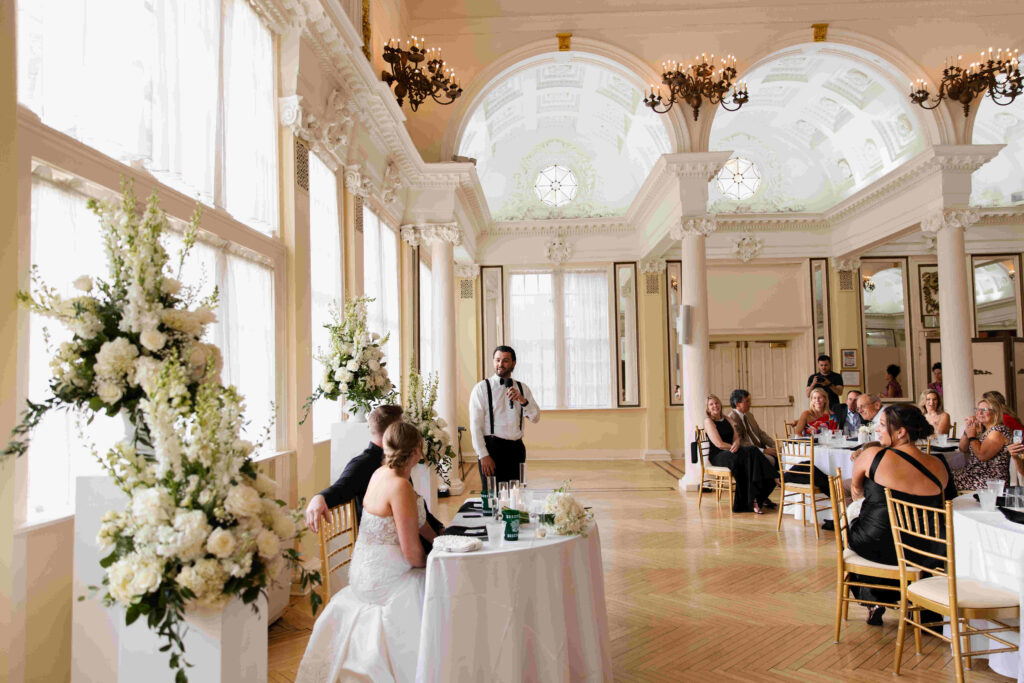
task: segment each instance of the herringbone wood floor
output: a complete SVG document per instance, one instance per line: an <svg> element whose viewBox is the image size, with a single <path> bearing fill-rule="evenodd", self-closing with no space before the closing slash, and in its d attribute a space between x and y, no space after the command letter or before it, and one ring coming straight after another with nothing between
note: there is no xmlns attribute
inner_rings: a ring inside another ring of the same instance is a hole
<svg viewBox="0 0 1024 683"><path fill-rule="evenodd" d="M827 532L816 542L812 528L785 516L781 533L775 531L775 515L731 514L725 499L718 507L707 495L698 511L696 494L680 494L675 486L683 463L545 461L529 463L531 485L552 488L571 478L574 491L592 508L600 525L614 675L616 681L891 681L896 623L892 612L885 615L883 628L866 626L864 608L852 606L838 646L832 642L834 606L834 537ZM313 623L306 602L299 599L270 630L270 682L292 682ZM910 638L905 649L902 681L954 681L949 650L935 638L925 638L925 655L915 656ZM967 678L973 681L1007 681L978 660ZM449 520L464 498L442 500L440 518ZM468 476L467 493L480 491L476 473Z"/></svg>

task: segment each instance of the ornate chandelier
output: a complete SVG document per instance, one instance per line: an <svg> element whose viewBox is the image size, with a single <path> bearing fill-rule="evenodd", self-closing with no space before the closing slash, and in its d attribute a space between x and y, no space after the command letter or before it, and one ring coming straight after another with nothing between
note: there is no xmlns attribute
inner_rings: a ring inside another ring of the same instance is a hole
<svg viewBox="0 0 1024 683"><path fill-rule="evenodd" d="M995 103L1002 106L1010 104L1024 89L1024 83L1019 66L1018 50L1001 49L994 52L991 48L980 53L980 61L971 63L965 67L961 65L963 55L947 60L938 94L933 97L923 79L910 84L910 100L925 109L934 109L946 98L959 102L963 107L965 117L969 114L971 103L986 91Z"/></svg>
<svg viewBox="0 0 1024 683"><path fill-rule="evenodd" d="M443 105L451 104L462 94L462 90L452 68L447 68L439 48L424 48L424 41L422 37L411 36L403 50L399 40L393 38L383 45L383 58L390 66L391 72L382 71L382 80L392 87L399 107L407 97L412 110L416 111L421 103L429 97Z"/></svg>
<svg viewBox="0 0 1024 683"><path fill-rule="evenodd" d="M736 111L750 99L746 87L741 81L733 86L737 73L735 66L736 58L731 55L720 59L720 65L714 65L714 55L702 54L694 58L694 63L682 65L675 61L663 62L662 85L652 85L644 98L644 104L657 113L667 113L677 101L684 101L692 108L694 120L698 120L700 107L706 99L711 105L719 104L728 111ZM664 93L663 86L667 86L668 92Z"/></svg>

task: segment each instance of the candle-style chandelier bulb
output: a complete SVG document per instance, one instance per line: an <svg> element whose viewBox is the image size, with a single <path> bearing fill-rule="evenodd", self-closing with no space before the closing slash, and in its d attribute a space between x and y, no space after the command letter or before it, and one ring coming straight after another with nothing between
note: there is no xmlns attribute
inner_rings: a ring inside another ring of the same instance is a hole
<svg viewBox="0 0 1024 683"><path fill-rule="evenodd" d="M657 113L667 113L676 102L684 101L693 109L694 121L698 120L700 108L705 100L713 105L719 104L728 111L735 111L749 101L749 94L744 83L733 84L737 74L735 66L736 58L731 54L719 59L721 65L715 65L715 55L703 53L694 57L693 63L687 63L681 67L678 61L662 61L662 85L667 86L669 92L663 96L661 87L652 85L644 98L644 104Z"/></svg>
<svg viewBox="0 0 1024 683"><path fill-rule="evenodd" d="M385 44L383 50L383 58L390 68L390 72L386 70L382 72L382 80L393 88L397 103L402 106L407 97L411 108L415 112L421 103L429 97L443 105L452 104L463 92L453 69L447 66L441 55L441 48L425 48L425 39L412 35L406 42L407 47L403 49L399 40L392 39Z"/></svg>

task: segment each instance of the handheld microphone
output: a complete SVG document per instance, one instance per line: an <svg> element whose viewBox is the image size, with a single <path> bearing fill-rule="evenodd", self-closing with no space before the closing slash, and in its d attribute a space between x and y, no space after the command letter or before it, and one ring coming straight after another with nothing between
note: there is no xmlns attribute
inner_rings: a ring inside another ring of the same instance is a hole
<svg viewBox="0 0 1024 683"><path fill-rule="evenodd" d="M501 382L502 386L506 386L510 388L513 386L513 380L510 378L501 378ZM510 397L509 404L510 410L514 409L514 402Z"/></svg>

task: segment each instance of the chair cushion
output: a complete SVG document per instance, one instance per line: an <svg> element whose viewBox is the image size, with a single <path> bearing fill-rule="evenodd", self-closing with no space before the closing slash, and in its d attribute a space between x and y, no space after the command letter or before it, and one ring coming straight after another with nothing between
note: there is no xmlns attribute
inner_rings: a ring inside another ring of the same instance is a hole
<svg viewBox="0 0 1024 683"><path fill-rule="evenodd" d="M731 475L731 471L726 467L706 465L705 467L705 471L713 473L717 475Z"/></svg>
<svg viewBox="0 0 1024 683"><path fill-rule="evenodd" d="M983 609L1013 607L1018 607L1021 599L1016 593L986 582L965 578L958 578L956 583L958 607L962 609ZM944 605L948 605L949 599L947 580L945 576L934 576L908 584L908 593Z"/></svg>
<svg viewBox="0 0 1024 683"><path fill-rule="evenodd" d="M896 565L891 565L880 563L866 559L858 554L850 548L845 548L843 552L844 563L852 567L856 566L887 570L898 572L900 568ZM916 570L908 569L916 575Z"/></svg>

